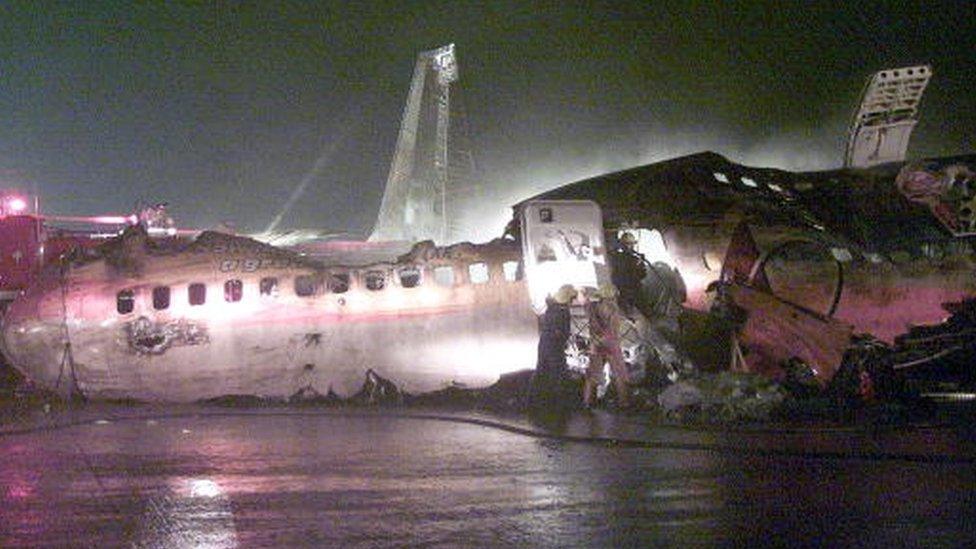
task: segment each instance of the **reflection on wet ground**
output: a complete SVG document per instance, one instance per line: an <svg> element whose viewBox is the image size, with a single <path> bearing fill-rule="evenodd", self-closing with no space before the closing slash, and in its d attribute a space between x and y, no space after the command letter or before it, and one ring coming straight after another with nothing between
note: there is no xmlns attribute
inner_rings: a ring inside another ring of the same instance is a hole
<svg viewBox="0 0 976 549"><path fill-rule="evenodd" d="M969 432L946 428L910 428L881 431L840 430L706 431L649 427L643 419L586 412L560 418L505 418L499 428L491 416L440 415L435 411L349 412L338 411L167 409L88 407L50 419L6 426L0 438L0 547L44 545L170 547L287 546L596 546L749 544L858 545L973 545L976 541L976 446ZM755 448L790 449L785 453L755 453ZM589 436L603 437L600 443L582 441Z"/></svg>

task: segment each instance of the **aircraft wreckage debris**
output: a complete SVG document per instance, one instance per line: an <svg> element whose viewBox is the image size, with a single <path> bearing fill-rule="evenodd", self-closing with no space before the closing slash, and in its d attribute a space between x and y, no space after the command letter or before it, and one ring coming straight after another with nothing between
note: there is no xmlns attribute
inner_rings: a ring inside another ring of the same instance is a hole
<svg viewBox="0 0 976 549"><path fill-rule="evenodd" d="M965 235L972 228L971 193L959 201L946 189L972 190L971 156L922 173L908 165L898 181L892 168L801 174L739 166L713 154L702 154L598 177L563 187L516 206L516 222L530 204L542 204L536 254L520 248L518 230L487 244L460 243L442 248L423 241L395 260L349 266L317 261L246 238L208 232L191 242L157 244L136 228L79 258L10 307L3 333L20 368L64 394L61 374L48 366L59 362L64 326L82 374L79 385L95 398L114 395L193 401L231 391L274 395L279 401L395 405L434 403L526 407L528 377L517 384L495 374L534 365L538 319L529 308L532 297L532 260L539 275L565 276L553 266L553 250L564 250L574 265L601 255L604 268L611 263L613 231L640 221L642 227L677 225L680 231L667 233L674 263L648 262L642 290L655 298L634 305L645 314L626 319L627 333L620 333L644 410L672 412L697 406L699 416L726 421L757 421L775 417L792 403L826 399L839 409L873 401L911 402L927 383L950 381L959 390L973 389L976 321L972 296L972 242L945 235L946 217L934 217L922 203L953 213ZM556 199L590 203L596 215L586 244L553 225L567 220ZM113 369L131 359L168 379L151 383L137 370L122 380ZM573 330L575 373L587 362L584 330ZM220 355L173 348L207 344L232 351ZM811 231L822 237L815 248L779 245L777 238L806 245ZM672 197L676 178L700 192ZM893 210L886 223L875 222L878 203ZM270 334L276 339L245 347L238 342ZM841 200L856 190L878 200ZM194 286L218 294L197 302ZM944 300L951 318L936 326ZM681 223L709 228L703 237ZM209 378L198 374L207 367L219 372ZM568 376L564 386L572 390L578 379ZM165 290L165 298L156 302L156 288ZM332 370L343 370L340 387ZM703 330L691 335L697 321Z"/></svg>
<svg viewBox="0 0 976 549"><path fill-rule="evenodd" d="M906 407L919 393L906 390L907 384L879 380L871 402L864 400L862 371L878 372L880 368L890 368L892 358L900 356L893 348L876 345L875 341L863 340L851 347L835 383L825 388L818 383L803 363L795 361L785 378L779 381L757 374L726 372L713 373L699 372L665 385L650 378L633 389L633 407L621 411L614 405L612 388L601 404L610 411L620 411L651 424L680 422L693 425L730 424L824 423L847 423L867 417L877 422L879 409L885 422L919 421L931 418L931 407ZM440 409L458 411L481 411L506 414L527 412L530 417L572 414L581 408L582 377L569 375L564 378L559 391L560 405L541 408L531 402L533 371L527 370L505 375L495 384L487 388L446 387L442 390L421 394L409 394L369 369L359 391L350 397L342 398L332 392L321 394L308 385L288 398L266 398L250 395L229 395L203 400L201 404L234 408L294 407ZM20 378L10 381L0 397L0 405L13 411L12 419L41 406L46 411L72 405L61 396L27 385ZM114 401L118 404L139 405L138 401ZM858 410L875 411L864 417Z"/></svg>

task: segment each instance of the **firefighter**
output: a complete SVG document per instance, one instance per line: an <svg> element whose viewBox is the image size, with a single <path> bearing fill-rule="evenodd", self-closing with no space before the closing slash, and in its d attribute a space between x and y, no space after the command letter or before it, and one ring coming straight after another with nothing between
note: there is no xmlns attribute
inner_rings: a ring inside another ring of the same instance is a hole
<svg viewBox="0 0 976 549"><path fill-rule="evenodd" d="M637 240L632 232L624 232L619 239L620 245L610 253L610 258L612 274L611 279L614 285L619 291L619 305L623 313L632 316L635 310L639 309L642 281L647 274L647 259L635 249Z"/></svg>
<svg viewBox="0 0 976 549"><path fill-rule="evenodd" d="M567 367L565 351L570 332L571 320L570 304L577 297L577 291L569 284L563 286L546 299L547 307L543 315L539 317L539 337L536 372L533 376L530 397L530 406L538 408L550 408L549 404L557 397L566 374Z"/></svg>
<svg viewBox="0 0 976 549"><path fill-rule="evenodd" d="M605 364L609 362L611 373L616 388L619 407L629 408L629 375L620 344L619 332L620 324L620 313L616 302L617 292L613 284L606 284L598 290L591 288L584 289L590 336L589 362L584 383L583 396L584 407L590 408L595 402L597 387L601 380Z"/></svg>

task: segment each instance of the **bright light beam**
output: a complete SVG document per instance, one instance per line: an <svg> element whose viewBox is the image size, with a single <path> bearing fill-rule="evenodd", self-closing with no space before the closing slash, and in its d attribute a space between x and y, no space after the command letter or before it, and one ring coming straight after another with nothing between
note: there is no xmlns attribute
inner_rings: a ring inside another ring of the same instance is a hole
<svg viewBox="0 0 976 549"><path fill-rule="evenodd" d="M279 212L264 231L265 234L270 235L277 227L285 215L302 195L309 184L313 180L319 175L336 153L339 145L343 142L348 134L348 126L344 126L344 130L340 135L325 146L322 153L317 159L311 169L304 175L287 200Z"/></svg>

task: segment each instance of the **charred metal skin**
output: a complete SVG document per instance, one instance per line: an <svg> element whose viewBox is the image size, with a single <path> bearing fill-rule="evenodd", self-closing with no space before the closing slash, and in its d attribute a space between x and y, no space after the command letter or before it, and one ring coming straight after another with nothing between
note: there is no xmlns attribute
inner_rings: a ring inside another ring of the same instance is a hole
<svg viewBox="0 0 976 549"><path fill-rule="evenodd" d="M205 232L193 242L159 244L148 240L142 231L133 228L86 259L43 273L41 280L11 304L2 323L2 348L12 365L36 383L65 395L76 389L89 398L127 398L162 401L191 401L236 394L286 398L302 390L348 397L359 391L368 370L410 393L427 392L458 384L473 387L490 386L504 373L535 366L537 331L524 282L504 273L520 257L516 243L504 240L482 245L460 244L441 249L424 242L396 262L352 267L328 266L247 238ZM471 280L469 265L485 266L488 278Z"/></svg>
<svg viewBox="0 0 976 549"><path fill-rule="evenodd" d="M141 316L123 325L130 349L136 354L162 354L172 346L193 345L203 345L209 343L206 325L202 322L194 322L183 319L167 322L155 322L145 316Z"/></svg>
<svg viewBox="0 0 976 549"><path fill-rule="evenodd" d="M937 323L947 315L941 305L976 295L976 222L972 222L976 193L976 154L869 168L800 173L738 165L714 153L705 152L583 180L537 195L515 206L516 212L531 200L591 199L600 205L608 230L642 228L659 230L671 259L687 287L687 306L694 309L709 309L708 286L721 277L728 261L743 264L745 279L762 254L778 249L781 253L768 258L764 267L774 294L790 302L853 324L857 332L870 333L889 342L913 325ZM755 255L743 258L741 251L729 248L736 230L743 222L749 225L756 246ZM818 249L814 255L782 244L793 241L813 243ZM838 280L838 262L843 276Z"/></svg>
<svg viewBox="0 0 976 549"><path fill-rule="evenodd" d="M775 318L777 326L754 329L751 340L740 338L739 344L750 347L746 363L764 355L775 363L798 355L798 348L824 346L811 335L826 331L812 320L809 324L790 326L795 315L817 314L833 325L846 324L845 330L837 329L822 378L830 378L853 334L869 334L889 344L914 326L938 324L947 317L944 303L958 303L976 295L976 155L887 164L869 168L800 173L738 165L714 153L702 153L581 180L533 197L515 206L516 214L532 200L592 200L599 204L608 230L658 229L670 262L680 274L687 289L686 308L705 313L712 308L717 281L742 285L766 294L750 301L753 321ZM748 246L735 240L745 226ZM728 354L723 354L719 367L728 367ZM784 314L773 314L774 302ZM747 364L755 371L765 371L755 364Z"/></svg>

